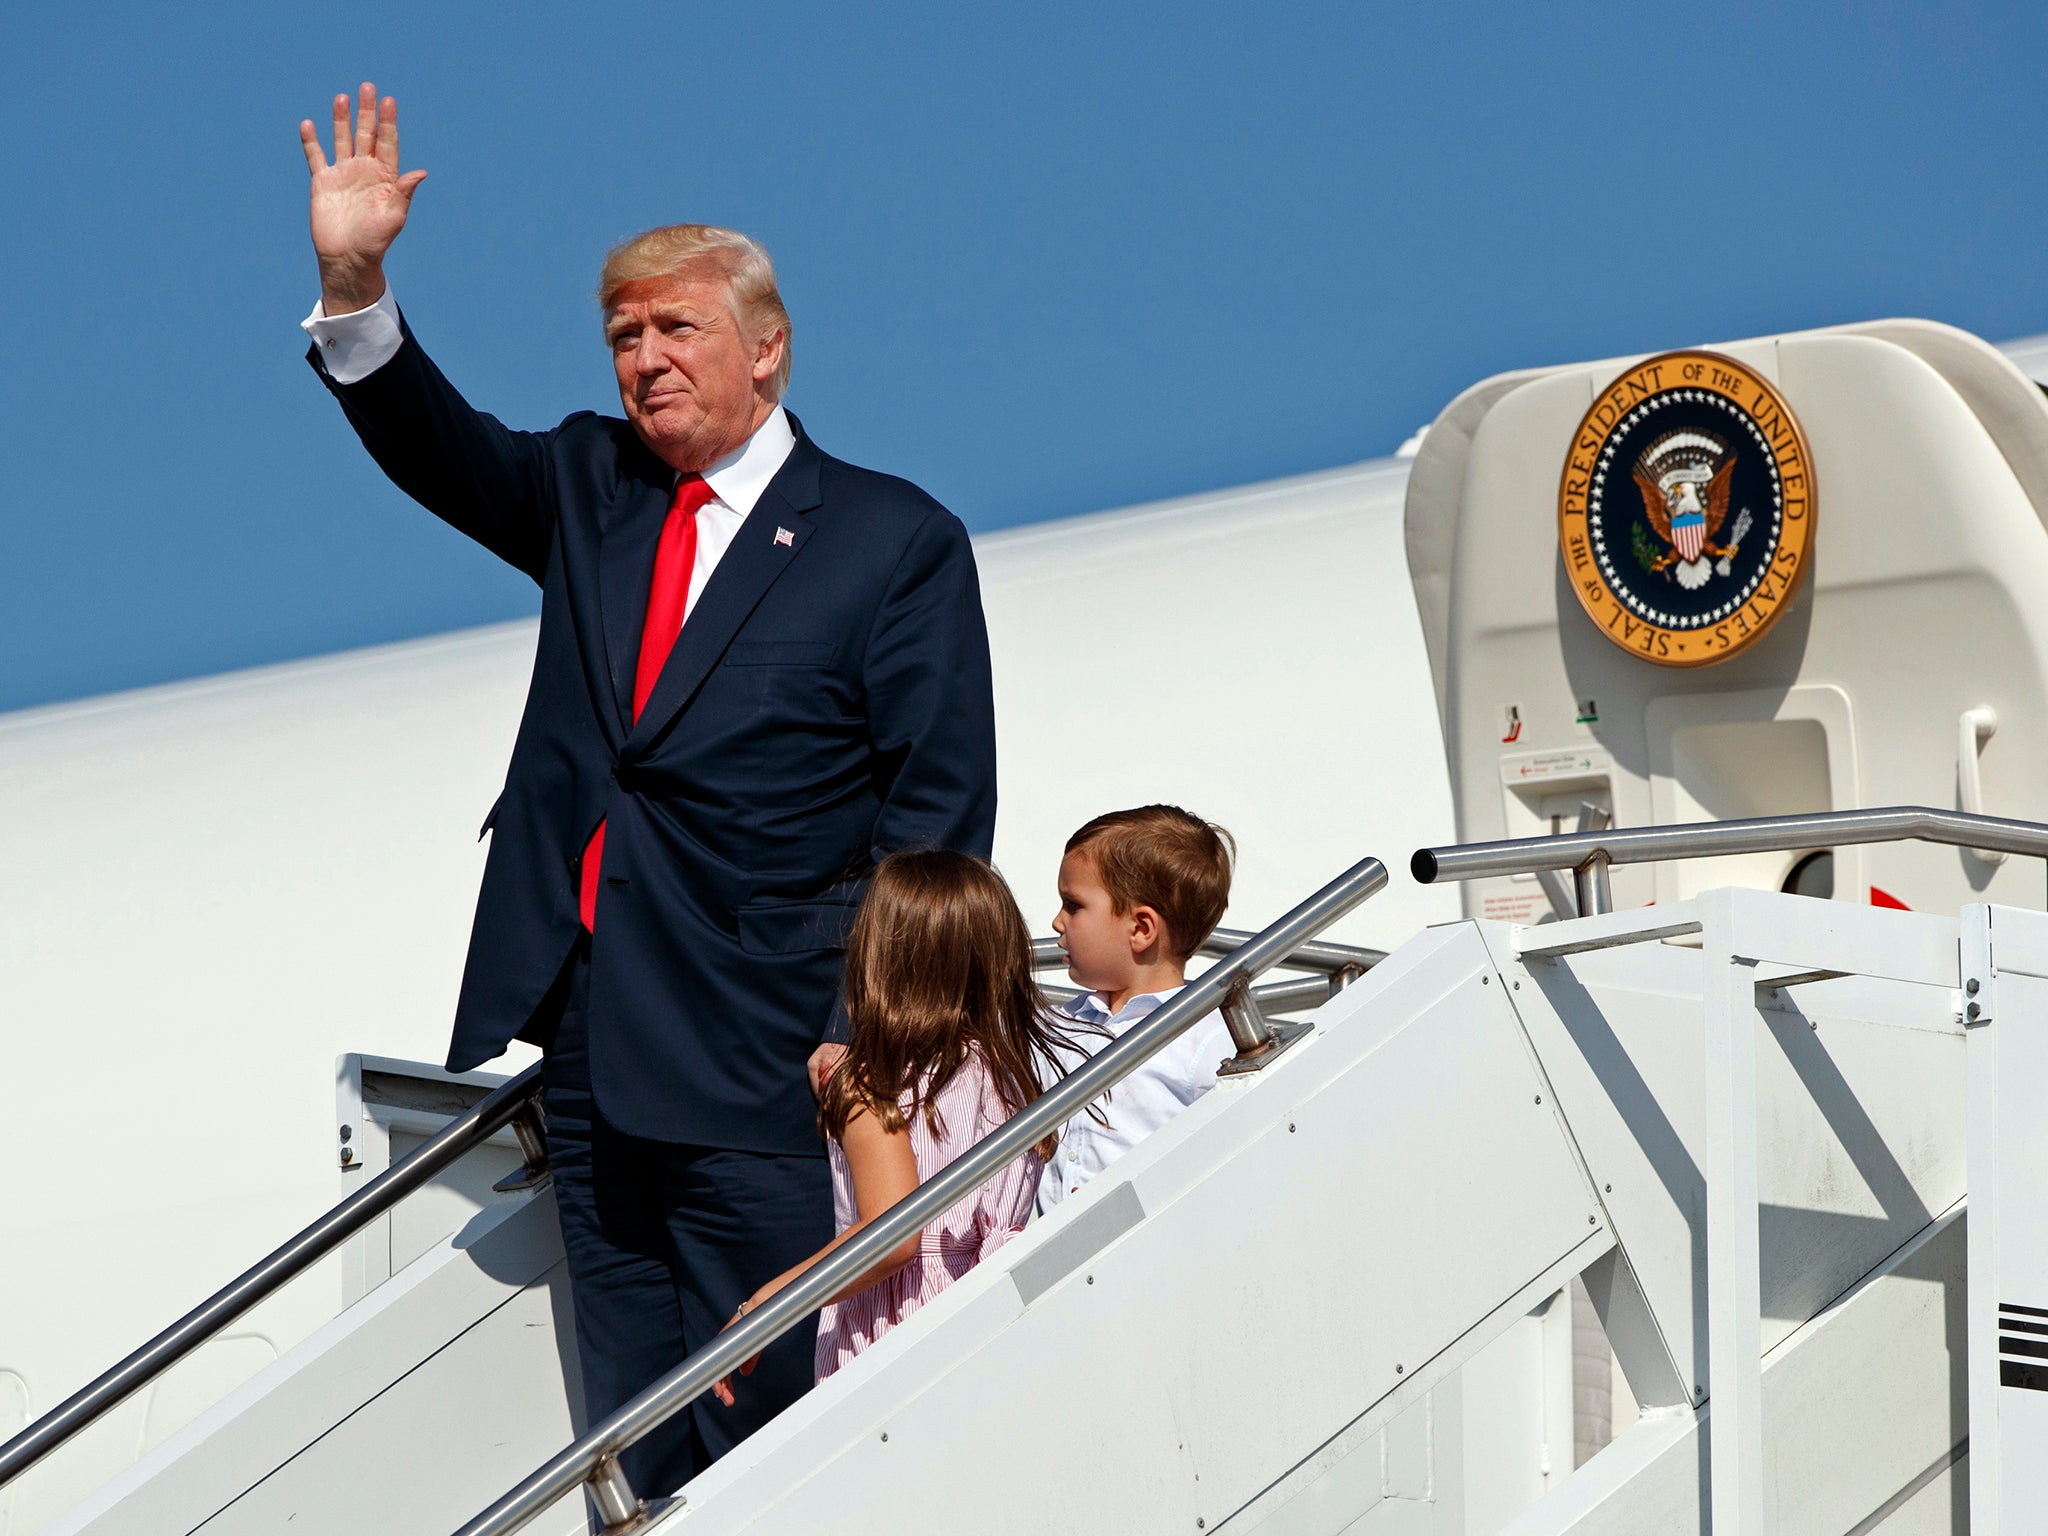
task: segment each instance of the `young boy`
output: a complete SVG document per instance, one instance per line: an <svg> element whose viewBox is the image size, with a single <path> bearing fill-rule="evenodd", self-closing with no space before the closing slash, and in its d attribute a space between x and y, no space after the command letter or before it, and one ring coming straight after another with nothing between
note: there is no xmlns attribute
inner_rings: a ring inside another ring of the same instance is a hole
<svg viewBox="0 0 2048 1536"><path fill-rule="evenodd" d="M1185 963L1219 923L1228 902L1234 846L1228 832L1175 806L1154 805L1099 815L1069 838L1059 872L1060 911L1053 919L1071 978L1088 991L1054 1010L1066 1018L1102 1031L1090 1054L1139 1024L1185 984ZM1221 1015L1211 1013L1138 1068L1092 1107L1070 1119L1039 1183L1038 1208L1042 1214L1082 1185L1216 1084L1217 1065L1234 1051Z"/></svg>

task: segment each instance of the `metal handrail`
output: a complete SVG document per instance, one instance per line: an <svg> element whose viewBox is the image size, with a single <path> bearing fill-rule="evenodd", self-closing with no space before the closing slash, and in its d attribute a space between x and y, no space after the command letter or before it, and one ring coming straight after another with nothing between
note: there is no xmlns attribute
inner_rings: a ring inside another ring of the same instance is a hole
<svg viewBox="0 0 2048 1536"><path fill-rule="evenodd" d="M1926 807L1903 806L1599 831L1417 849L1410 868L1416 881L1462 880L1556 869L1582 869L1590 864L1632 864L1739 854L1830 848L1843 845L1909 840L2048 857L2048 825Z"/></svg>
<svg viewBox="0 0 2048 1536"><path fill-rule="evenodd" d="M1296 945L1278 964L1286 968L1314 971L1332 976L1351 977L1363 973L1387 958L1387 951L1314 940ZM1198 952L1210 956L1223 956L1231 953L1256 937L1251 931L1217 928L1198 948Z"/></svg>
<svg viewBox="0 0 2048 1536"><path fill-rule="evenodd" d="M1280 968L1310 971L1315 975L1256 986L1250 993L1259 1008L1278 1015L1318 1007L1330 1000L1345 985L1369 971L1388 956L1386 951L1311 940L1302 944L1275 964ZM1256 936L1250 931L1218 928L1197 947L1196 953L1219 957L1229 955ZM1057 938L1043 937L1032 940L1034 969L1045 970L1063 965L1066 956ZM1081 995L1080 989L1044 983L1041 990L1055 1002L1064 1002Z"/></svg>
<svg viewBox="0 0 2048 1536"><path fill-rule="evenodd" d="M638 1530L643 1506L619 1471L617 1455L816 1311L828 1298L1103 1093L1270 967L1284 962L1301 944L1383 888L1389 876L1379 860L1368 857L1220 961L1140 1023L876 1219L863 1232L807 1271L736 1326L727 1329L603 1423L594 1427L464 1526L457 1536L509 1536L585 1482L612 1532Z"/></svg>
<svg viewBox="0 0 2048 1536"><path fill-rule="evenodd" d="M402 1160L332 1208L259 1263L0 1447L0 1486L8 1482L75 1435L128 1394L146 1384L198 1346L521 1115L539 1095L540 1066L537 1062L478 1100ZM520 1135L530 1158L538 1143Z"/></svg>
<svg viewBox="0 0 2048 1536"><path fill-rule="evenodd" d="M1275 964L1279 967L1313 971L1328 975L1345 976L1363 972L1387 958L1387 951L1320 941L1305 941ZM1256 936L1252 931L1218 927L1196 948L1198 954L1219 957L1233 953ZM1047 969L1064 963L1065 954L1057 937L1042 937L1032 940L1034 968Z"/></svg>

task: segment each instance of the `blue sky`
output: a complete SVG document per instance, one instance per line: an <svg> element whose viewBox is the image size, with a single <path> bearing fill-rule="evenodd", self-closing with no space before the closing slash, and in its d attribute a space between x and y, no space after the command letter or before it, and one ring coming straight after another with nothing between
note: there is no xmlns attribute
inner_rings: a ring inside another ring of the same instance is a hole
<svg viewBox="0 0 2048 1536"><path fill-rule="evenodd" d="M2048 6L1033 5L426 4L364 11L228 2L198 6L10 5L0 21L0 207L0 710L512 617L536 610L535 590L385 486L304 364L297 322L315 296L296 123L366 76L401 100L406 163L431 170L389 270L416 331L471 400L521 426L617 404L589 290L604 247L644 226L688 217L746 228L775 252L796 324L794 407L829 452L916 478L981 530L1384 455L1466 384L1497 370L1893 314L1929 315L1998 338L2048 329L2048 211L2038 119Z"/></svg>

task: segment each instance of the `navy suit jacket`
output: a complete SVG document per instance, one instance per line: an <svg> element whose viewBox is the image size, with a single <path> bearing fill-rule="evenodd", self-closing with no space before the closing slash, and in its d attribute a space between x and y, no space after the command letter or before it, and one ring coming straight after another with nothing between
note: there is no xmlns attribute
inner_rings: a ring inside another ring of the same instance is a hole
<svg viewBox="0 0 2048 1536"><path fill-rule="evenodd" d="M580 855L600 819L608 824L590 959L590 1069L599 1109L618 1130L663 1141L787 1154L821 1154L805 1060L834 1027L845 935L872 864L890 850L919 844L990 853L996 801L993 705L986 631L970 544L960 521L916 486L824 455L795 422L796 446L743 524L697 601L637 723L630 702L651 573L675 475L622 420L582 412L547 432L516 432L466 404L407 331L398 355L365 380L341 386L310 356L370 452L398 487L541 585L537 661L502 795L485 826L492 836L446 1065L466 1071L553 1022L537 1016L580 932L577 897Z"/></svg>

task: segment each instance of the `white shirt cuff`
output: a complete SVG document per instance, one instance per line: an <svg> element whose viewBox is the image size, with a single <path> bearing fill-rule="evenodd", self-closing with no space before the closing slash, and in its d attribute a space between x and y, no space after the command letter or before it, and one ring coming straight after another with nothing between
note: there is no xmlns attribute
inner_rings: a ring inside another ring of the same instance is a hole
<svg viewBox="0 0 2048 1536"><path fill-rule="evenodd" d="M319 351L326 373L341 385L355 384L380 368L399 352L403 339L393 293L388 283L383 294L371 307L331 318L325 314L323 305L317 301L310 315L300 323Z"/></svg>

